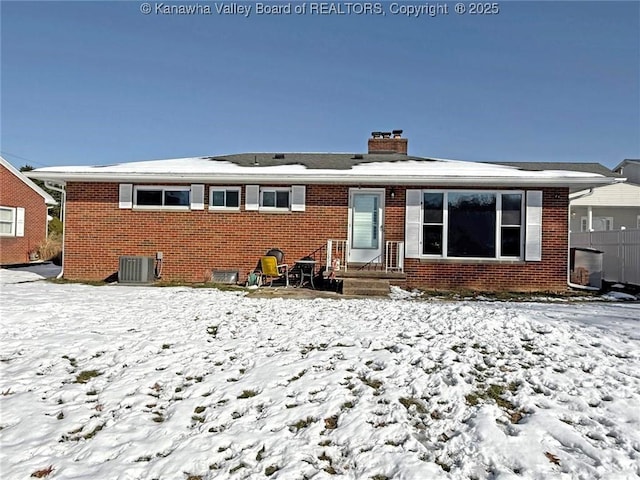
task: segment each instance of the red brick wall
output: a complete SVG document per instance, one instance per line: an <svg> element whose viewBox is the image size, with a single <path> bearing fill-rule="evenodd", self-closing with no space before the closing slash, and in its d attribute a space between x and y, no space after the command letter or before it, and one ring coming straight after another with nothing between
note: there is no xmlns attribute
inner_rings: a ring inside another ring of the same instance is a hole
<svg viewBox="0 0 640 480"><path fill-rule="evenodd" d="M493 261L451 260L446 261L432 260L405 259L404 269L410 286L431 290L469 289L476 291L511 291L515 292L552 291L559 292L567 289L568 221L568 188L545 188L543 192L543 214L542 261L536 262L519 261L512 263ZM404 192L401 192L402 201L404 205ZM483 189L493 189L483 185ZM495 190L505 190L496 186Z"/></svg>
<svg viewBox="0 0 640 480"><path fill-rule="evenodd" d="M46 239L47 223L47 209L44 198L2 165L0 165L0 206L25 208L25 228L23 237L16 237L0 236L0 265L23 263L29 261L29 252L35 249Z"/></svg>
<svg viewBox="0 0 640 480"><path fill-rule="evenodd" d="M389 152L393 152L403 154L407 154L408 148L408 139L404 138L394 138L370 138L368 141L368 153Z"/></svg>
<svg viewBox="0 0 640 480"><path fill-rule="evenodd" d="M159 250L164 253L163 279L200 282L210 278L212 268L239 270L242 281L265 251L273 247L281 248L286 254L286 260L291 263L326 244L327 239L347 238L348 186L308 185L306 189L306 212L270 213L251 211L229 212L217 211L145 211L118 209L118 183L70 183L67 187L67 200L65 234L65 277L72 279L101 280L117 272L119 255L154 256ZM567 217L567 189L545 189L543 201L543 261L512 264L430 262L406 259L407 287L434 288L471 288L482 290L558 290L566 288ZM391 199L387 188L385 216L385 240L402 240L404 236L405 197L403 188L395 187L395 198ZM208 184L205 189L205 205L208 204Z"/></svg>

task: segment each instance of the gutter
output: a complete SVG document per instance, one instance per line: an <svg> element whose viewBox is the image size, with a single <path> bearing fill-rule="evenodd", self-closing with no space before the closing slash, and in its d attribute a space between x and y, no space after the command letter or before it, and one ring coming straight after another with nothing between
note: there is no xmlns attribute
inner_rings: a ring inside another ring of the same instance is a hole
<svg viewBox="0 0 640 480"><path fill-rule="evenodd" d="M61 270L56 278L61 279L64 273L65 249L65 243L66 227L64 223L65 216L66 198L66 191L63 184L54 183L48 180L45 181L45 186L50 189L61 193L61 200L60 213L61 219L60 219L63 224L62 249L61 258Z"/></svg>
<svg viewBox="0 0 640 480"><path fill-rule="evenodd" d="M592 187L585 193L581 194L574 197L569 196L569 200L570 202L575 200L583 198L589 196L593 195L594 191L594 187Z"/></svg>
<svg viewBox="0 0 640 480"><path fill-rule="evenodd" d="M549 177L478 176L446 175L447 176L406 174L402 175L377 174L351 175L346 172L326 173L314 175L307 172L301 174L273 173L247 174L247 172L226 174L214 173L195 174L189 173L140 173L102 174L71 172L45 172L31 171L29 176L47 181L54 181L63 185L68 182L154 183L160 182L179 183L221 183L244 184L258 183L289 184L295 183L316 184L372 185L377 184L393 185L450 186L472 184L476 186L480 184L495 186L532 186L541 187L560 186L582 188L618 183L618 179L610 177L571 177L567 178Z"/></svg>

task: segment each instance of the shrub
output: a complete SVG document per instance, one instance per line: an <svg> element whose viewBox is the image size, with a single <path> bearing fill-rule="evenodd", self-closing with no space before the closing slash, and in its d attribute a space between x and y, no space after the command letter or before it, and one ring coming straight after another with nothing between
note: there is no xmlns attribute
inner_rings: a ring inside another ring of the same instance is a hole
<svg viewBox="0 0 640 480"><path fill-rule="evenodd" d="M40 259L45 260L52 260L55 264L60 265L62 256L62 238L61 234L57 234L51 233L48 237L43 243L38 246L37 252Z"/></svg>

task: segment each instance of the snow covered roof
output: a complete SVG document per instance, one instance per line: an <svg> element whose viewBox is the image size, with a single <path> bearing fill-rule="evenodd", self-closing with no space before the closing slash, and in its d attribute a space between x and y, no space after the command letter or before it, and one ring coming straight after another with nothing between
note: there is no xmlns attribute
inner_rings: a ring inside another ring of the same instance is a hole
<svg viewBox="0 0 640 480"><path fill-rule="evenodd" d="M46 204L53 205L57 205L57 202L52 196L37 185L23 174L27 172L22 172L17 169L10 163L2 157L0 155L0 165L4 166L7 170L32 189L38 194L43 197Z"/></svg>
<svg viewBox="0 0 640 480"><path fill-rule="evenodd" d="M344 184L367 185L378 184L440 186L566 186L575 191L594 186L610 184L625 180L595 173L564 170L527 170L507 165L418 157L399 154L305 153L246 153L209 157L198 157L125 163L103 166L66 166L42 168L29 172L30 177L63 183L83 181L90 182L135 182L146 183L169 182L214 183L260 183L289 184L293 183L312 184Z"/></svg>
<svg viewBox="0 0 640 480"><path fill-rule="evenodd" d="M551 170L563 170L587 172L600 174L606 176L622 178L624 176L616 173L599 163L591 162L492 162L499 165L506 165L516 167L525 170L536 171L553 169Z"/></svg>

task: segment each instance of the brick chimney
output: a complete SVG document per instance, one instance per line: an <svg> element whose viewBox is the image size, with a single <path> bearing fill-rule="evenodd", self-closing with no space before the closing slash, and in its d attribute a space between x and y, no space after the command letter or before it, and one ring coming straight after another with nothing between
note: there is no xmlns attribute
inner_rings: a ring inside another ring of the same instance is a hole
<svg viewBox="0 0 640 480"><path fill-rule="evenodd" d="M391 132L382 132L376 131L372 132L371 137L368 141L368 153L371 154L407 154L408 139L402 137L403 130L394 130Z"/></svg>

